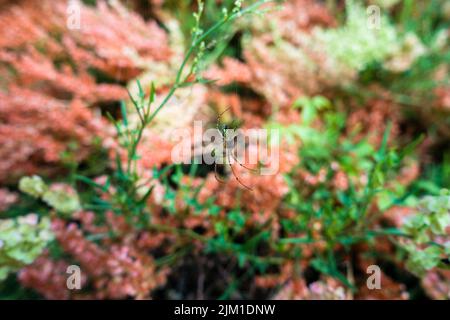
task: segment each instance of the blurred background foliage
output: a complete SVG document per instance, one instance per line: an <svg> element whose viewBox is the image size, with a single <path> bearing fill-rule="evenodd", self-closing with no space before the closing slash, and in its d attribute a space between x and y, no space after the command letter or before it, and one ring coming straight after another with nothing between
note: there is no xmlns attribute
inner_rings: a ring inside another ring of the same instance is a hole
<svg viewBox="0 0 450 320"><path fill-rule="evenodd" d="M130 298L187 299L450 299L449 259L450 169L450 119L449 48L450 6L447 0L416 1L412 0L328 1L300 0L276 1L223 26L202 44L194 45L197 37L240 9L240 0L206 0L203 7L195 0L44 1L38 6L30 0L0 2L0 299L125 299ZM280 130L280 165L275 176L260 176L240 166L217 168L225 183L217 181L214 167L203 164L181 165L172 163L171 152L175 144L170 134L175 128L191 132L194 119L217 127L217 116L230 108L223 121L229 124L239 121L242 129L261 128ZM172 89L185 53L195 47L187 65L190 73L158 115L143 127L140 120L150 98L149 110L153 113ZM82 268L82 291L71 291L66 288L66 268L73 263ZM368 290L366 268L374 263L382 269L382 290ZM69 5L81 7L81 29L68 29L66 22ZM381 11L380 29L368 29L368 5L377 5ZM134 151L127 142L142 128ZM193 14L203 11L199 27ZM252 189L243 188L235 176ZM244 8L256 1L243 1Z"/></svg>

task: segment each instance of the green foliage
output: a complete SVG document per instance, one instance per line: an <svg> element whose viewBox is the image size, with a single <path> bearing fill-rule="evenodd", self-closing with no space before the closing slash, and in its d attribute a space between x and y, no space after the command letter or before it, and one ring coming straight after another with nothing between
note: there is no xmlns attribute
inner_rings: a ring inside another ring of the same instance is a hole
<svg viewBox="0 0 450 320"><path fill-rule="evenodd" d="M23 192L35 198L38 198L44 195L48 188L44 181L43 181L41 177L37 176L32 176L34 177L24 177L20 180L19 185L19 189Z"/></svg>
<svg viewBox="0 0 450 320"><path fill-rule="evenodd" d="M115 171L108 177L106 182L101 185L86 176L78 175L75 179L93 188L94 192L90 193L89 202L82 207L101 213L112 211L125 217L127 222L138 229L147 228L184 235L183 231L177 230L151 224L151 214L147 205L147 201L152 193L153 187L143 190L137 168L137 163L139 156L137 151L145 129L172 97L178 88L189 86L203 81L199 77L193 82L189 79L198 72L197 67L201 61L205 45L205 41L221 28L245 14L249 13L256 9L264 0L242 10L237 4L229 15L224 16L204 32L200 27L200 22L203 12L203 2L199 0L199 10L194 17L196 21L190 46L178 71L173 84L166 96L158 106L153 107L156 92L153 83L150 89L148 98L139 82L139 93L137 97L129 95L140 121L137 126L133 126L129 123L125 104L121 106L122 119L118 121L109 116L116 129L120 145L126 152L126 165L122 165L122 160L117 154ZM29 223L26 218L21 217L16 220L1 220L0 257L0 279L5 279L9 273L17 270L21 267L32 262L42 251L52 238L49 229L50 223L48 218L42 218L40 223ZM70 195L61 191L49 188L40 176L23 177L19 184L19 189L34 198L41 200L57 211L66 215L82 209L77 195ZM166 180L165 175L170 167L159 171L155 170L154 179ZM188 200L189 205L199 206L194 197ZM209 209L212 214L217 214L217 209L213 205ZM193 231L186 234L199 238ZM108 194L108 201L103 198L104 194ZM165 196L171 198L169 191Z"/></svg>
<svg viewBox="0 0 450 320"><path fill-rule="evenodd" d="M337 271L335 255L332 250L338 244L348 247L360 242L371 242L377 236L401 234L401 230L373 228L372 223L381 212L373 212L373 205L384 210L399 202L405 191L401 188L396 190L396 177L401 167L403 160L413 149L413 145L399 152L395 147L388 147L387 140L390 130L388 125L381 145L377 151L366 139L355 140L354 136L356 132L346 136L346 117L344 113L333 110L331 103L322 97L299 100L294 106L302 109L302 124L281 128L283 137L293 140L297 137L303 142L299 152L301 160L300 166L294 169L292 174L286 177L291 189L284 204L288 208L293 209L297 214L295 219L286 219L282 221L286 233L305 234L303 238L285 238L280 242L302 245L320 240L326 242L328 250L326 255L317 257L312 265L321 272L335 276L346 284L345 277ZM307 186L295 175L299 170L324 177L313 186ZM333 187L333 182L338 170L344 173L347 178L348 185L340 188ZM310 125L318 120L323 118L323 125L314 127ZM313 225L320 226L320 237L314 229Z"/></svg>
<svg viewBox="0 0 450 320"><path fill-rule="evenodd" d="M420 276L424 274L426 271L438 266L441 260L441 250L436 246L429 246L424 249L421 249L414 246L409 246L405 248L409 254L409 256L406 265L409 270Z"/></svg>
<svg viewBox="0 0 450 320"><path fill-rule="evenodd" d="M49 206L59 212L66 215L70 214L77 211L81 209L81 205L77 194L70 194L63 190L53 190L48 187L40 176L33 176L31 177L24 177L20 180L19 185L19 189L23 192L35 198L39 198Z"/></svg>
<svg viewBox="0 0 450 320"><path fill-rule="evenodd" d="M262 244L266 244L270 239L270 232L265 228L268 226L262 226L258 229L249 231L245 227L251 215L238 207L232 210L228 210L224 216L225 209L215 204L215 197L211 197L204 201L200 201L199 197L199 193L203 187L203 183L197 187L193 187L190 184L182 183L181 178L185 176L182 171L181 167L178 165L173 167L174 173L169 177L163 178L164 189L163 206L169 213L177 218L200 215L210 223L212 224L215 234L211 236L206 237L195 231L182 228L172 228L165 226L151 226L159 230L169 231L182 237L193 240L199 241L204 244L204 253L207 254L211 253L230 256L236 258L241 268L247 267L250 262L256 270L263 270L272 264L278 264L282 262L282 259L275 257L266 257L258 255L258 247ZM191 167L187 176L193 179L197 172L197 167L194 163ZM182 209L175 207L178 202L183 204ZM181 242L181 251L185 244Z"/></svg>
<svg viewBox="0 0 450 320"><path fill-rule="evenodd" d="M408 253L407 267L413 272L420 275L436 266L447 267L441 260L445 257L449 257L449 247L447 242L446 246L434 242L435 237L446 235L446 230L450 225L450 192L444 188L439 196L427 196L422 199L418 206L419 213L408 220L403 227L404 233L410 237L412 241L408 242L404 247Z"/></svg>
<svg viewBox="0 0 450 320"><path fill-rule="evenodd" d="M347 18L344 26L315 31L333 65L359 75L359 80L345 88L344 97L303 97L296 100L291 111L300 115L300 122L286 125L270 120L265 128L278 130L289 145L298 147L299 164L283 177L290 189L267 222L255 222L255 214L247 210L240 190L228 196L236 198L236 205L222 208L214 195L204 200L199 196L207 180L201 180L198 166L164 165L160 168L154 168L150 178L144 181L138 169L139 149L145 131L179 88L208 83L201 75L206 66L224 53L239 58L239 45L226 50L232 38L239 33L239 27L232 23L244 14L258 12L259 6L267 1L256 1L242 10L242 1L166 1L165 8L176 8L182 27L195 26L184 30L189 39L186 54L171 86L157 99L155 85L145 88L138 82L138 93L129 97L139 122L134 124L124 102L120 107L120 120L109 117L115 128L120 148L112 165L93 170L94 164L88 163L81 169L70 152L63 156L71 171L70 182L76 181L81 193L73 194L50 188L40 176L23 177L18 189L27 195L21 203L8 210L5 217L15 218L0 220L0 280L12 281L10 275L31 262L46 248L59 257L64 254L48 244L53 238L48 217L39 219L34 215L15 217L26 212L44 212L41 216L47 216L49 207L67 219L74 212L83 209L96 213L96 223L102 224L108 211L122 216L137 235L144 231L171 234L171 249L154 255L157 266L165 266L190 254L219 257L232 261L230 285L220 297L227 298L250 278L294 263L295 275L304 276L305 266L338 280L352 290L356 290L355 283L346 274L344 263L361 243L373 249L377 237L387 237L407 256L406 267L419 277L432 268L448 268L444 261L450 255L450 245L442 241L450 224L450 193L445 188L450 186L450 156L440 156L411 187L401 184L398 178L405 163L421 155L414 150L422 138L404 146L409 137L391 141L391 124L387 125L380 143L373 143L363 134L364 128L348 129L348 109L341 107L348 100L362 102L378 96L372 85L383 87L388 98L402 105L421 108L420 113L406 110L413 115L430 114L426 104L437 86L448 83L448 79L436 81L434 74L450 57L442 36L448 25L438 8L443 1L434 0L426 4L413 1L381 1L386 9L380 30L367 30L367 12L355 1L347 1ZM395 206L413 206L418 200L417 213L401 227L395 228L379 222L386 211ZM438 140L435 128L446 124L450 118L437 116L439 121L417 131L428 131ZM85 235L88 240L95 241L104 236L113 242L116 235L110 230L105 234ZM200 218L208 222L196 228L188 228L185 223L189 218ZM161 201L154 205L150 200L156 186L163 191ZM218 124L218 129L224 135L227 128L237 129L238 123ZM158 217L167 218L170 223L155 222L154 207L158 207ZM399 68L392 59L398 56L408 62ZM108 176L102 184L93 179L101 174ZM315 252L306 254L313 244ZM394 11L388 17L388 7Z"/></svg>
<svg viewBox="0 0 450 320"><path fill-rule="evenodd" d="M353 1L346 1L346 10L347 18L345 26L335 29L328 29L319 33L319 39L325 43L327 52L331 58L336 59L338 65L342 64L352 69L359 71L372 62L383 61L396 50L399 40L396 30L384 15L380 21L381 25L379 29L375 28L371 29L367 28L367 15L364 8L358 3ZM344 43L351 43L351 46L341 45Z"/></svg>
<svg viewBox="0 0 450 320"><path fill-rule="evenodd" d="M77 177L82 181L92 186L100 193L107 193L110 187L114 187L115 192L110 201L106 201L96 196L87 208L101 210L99 211L111 210L118 214L124 215L127 222L140 228L148 227L150 216L146 203L152 193L153 187L148 188L144 193L142 190L139 172L137 170L137 162L140 158L137 152L138 146L141 142L144 131L174 95L177 89L205 82L198 75L199 65L203 59L205 48L205 42L223 28L242 16L256 10L259 6L268 1L259 1L241 10L239 3L235 3L231 13L223 16L209 28L205 30L200 27L205 8L203 1L197 1L197 12L193 13L194 23L190 45L169 91L158 106L154 106L155 98L155 87L152 83L147 97L144 89L138 81L139 92L137 97L129 96L140 121L135 127L128 122L127 111L125 105L121 105L122 120L116 120L111 116L109 117L115 126L121 148L126 151L126 167L122 166L122 160L117 154L116 161L116 170L108 179L106 185L99 185L86 177ZM195 81L191 80L191 76L195 76Z"/></svg>
<svg viewBox="0 0 450 320"><path fill-rule="evenodd" d="M17 271L22 267L33 262L43 251L44 249L53 238L50 228L50 220L47 218L43 218L38 221L38 216L34 214L20 217L16 219L10 219L0 220L0 281L5 280L9 273Z"/></svg>

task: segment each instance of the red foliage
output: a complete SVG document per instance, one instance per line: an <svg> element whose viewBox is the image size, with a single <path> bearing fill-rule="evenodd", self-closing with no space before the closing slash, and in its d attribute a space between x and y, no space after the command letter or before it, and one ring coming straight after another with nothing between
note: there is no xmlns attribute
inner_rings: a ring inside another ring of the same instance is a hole
<svg viewBox="0 0 450 320"><path fill-rule="evenodd" d="M75 146L75 161L81 161L89 155L95 137L108 135L109 126L99 118L97 108L107 102L118 101L127 97L123 84L135 77L154 62L167 59L171 56L166 34L154 21L146 22L138 14L127 11L117 0L109 3L98 1L97 7L89 7L78 1L70 2L80 7L80 29L67 28L68 2L45 0L36 5L35 1L23 0L4 3L0 16L0 153L0 181L14 181L17 177L38 172L45 173L54 170L60 161L62 152L70 150L69 145Z"/></svg>

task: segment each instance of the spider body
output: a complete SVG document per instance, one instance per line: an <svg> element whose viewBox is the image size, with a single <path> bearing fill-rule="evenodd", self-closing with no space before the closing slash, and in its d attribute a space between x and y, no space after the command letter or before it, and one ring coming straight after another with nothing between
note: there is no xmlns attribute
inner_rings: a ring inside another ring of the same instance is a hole
<svg viewBox="0 0 450 320"><path fill-rule="evenodd" d="M251 191L252 189L241 181L235 170L231 161L231 158L242 167L248 170L253 171L257 171L243 165L237 158L235 154L236 152L237 141L237 137L235 134L229 135L230 129L234 133L240 126L242 122L233 120L230 125L221 122L221 118L224 113L228 111L231 108L228 108L220 114L217 119L217 130L219 131L222 141L222 155L223 165L227 164L230 168L233 175L240 185ZM219 178L217 171L217 159L216 150L213 150L213 156L216 157L215 166L215 176L218 181L225 184L225 181ZM232 150L228 150L231 145Z"/></svg>

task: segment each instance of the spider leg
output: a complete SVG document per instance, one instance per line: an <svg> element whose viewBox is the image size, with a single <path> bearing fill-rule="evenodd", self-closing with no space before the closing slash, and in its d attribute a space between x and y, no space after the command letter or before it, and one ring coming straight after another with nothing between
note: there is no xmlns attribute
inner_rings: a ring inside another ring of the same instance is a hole
<svg viewBox="0 0 450 320"><path fill-rule="evenodd" d="M235 171L232 164L231 165L230 157L230 153L227 152L228 157L229 165L234 176L238 182L240 184L244 187L250 191L253 191L253 189L248 186L241 181Z"/></svg>
<svg viewBox="0 0 450 320"><path fill-rule="evenodd" d="M228 108L223 111L223 112L219 114L217 118L217 122L221 122L221 119L223 115L224 114L232 108L230 107L228 107Z"/></svg>
<svg viewBox="0 0 450 320"><path fill-rule="evenodd" d="M236 154L237 152L236 148L237 146L236 142L234 145L233 152L232 150L231 155L236 162L237 163L242 167L254 173L260 172L256 169L255 169L248 167L240 162L237 158Z"/></svg>
<svg viewBox="0 0 450 320"><path fill-rule="evenodd" d="M214 172L216 180L220 183L225 184L226 182L226 181L220 178L219 177L218 173L217 172L217 163L215 163L214 166Z"/></svg>
<svg viewBox="0 0 450 320"><path fill-rule="evenodd" d="M243 164L239 161L234 153L232 153L232 156L233 158L236 162L237 163L242 167L254 173L260 172L256 169L250 168Z"/></svg>

